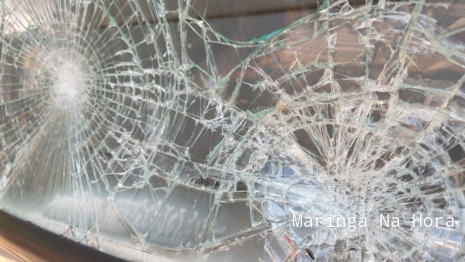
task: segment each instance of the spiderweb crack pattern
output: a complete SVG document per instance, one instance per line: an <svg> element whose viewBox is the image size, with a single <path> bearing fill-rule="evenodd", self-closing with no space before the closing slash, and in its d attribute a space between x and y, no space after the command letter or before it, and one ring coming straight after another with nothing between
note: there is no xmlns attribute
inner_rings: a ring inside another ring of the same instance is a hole
<svg viewBox="0 0 465 262"><path fill-rule="evenodd" d="M52 231L128 260L177 260L312 261L306 250L310 248L318 261L379 261L385 259L409 261L459 261L464 258L464 175L465 41L464 4L454 0L397 2L376 1L357 6L345 1L325 1L316 11L305 11L277 30L245 39L246 31L229 31L216 19L210 19L189 0L173 2L140 0L112 1L31 0L25 1L3 0L1 4L2 18L0 108L0 208ZM293 226L293 217L298 216L365 217L370 222L354 231L323 226L307 228ZM438 227L410 227L413 212L431 217L454 217L454 227L446 227L444 220ZM400 227L380 228L378 224L380 214L400 217Z"/></svg>

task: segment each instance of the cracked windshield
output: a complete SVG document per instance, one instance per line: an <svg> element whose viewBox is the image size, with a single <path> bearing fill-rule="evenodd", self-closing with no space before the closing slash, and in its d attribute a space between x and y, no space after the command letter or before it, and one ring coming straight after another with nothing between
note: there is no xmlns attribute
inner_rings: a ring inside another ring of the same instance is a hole
<svg viewBox="0 0 465 262"><path fill-rule="evenodd" d="M11 221L28 221L21 228L32 227L45 233L34 241L40 251L61 252L59 246L40 244L46 233L90 251L129 261L394 261L465 261L465 1L461 0L255 0L176 0L0 0L0 211ZM3 236L0 229L0 257L10 261L41 261L21 258L15 250L27 247ZM31 237L17 233L18 241Z"/></svg>

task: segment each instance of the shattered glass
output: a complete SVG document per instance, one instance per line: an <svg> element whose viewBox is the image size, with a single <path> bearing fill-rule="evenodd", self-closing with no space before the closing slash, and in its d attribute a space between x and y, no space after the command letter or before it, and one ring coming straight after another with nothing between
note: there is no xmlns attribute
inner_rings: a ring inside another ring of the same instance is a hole
<svg viewBox="0 0 465 262"><path fill-rule="evenodd" d="M240 1L88 0L1 0L0 159L0 209L84 244L131 261L410 261L464 261L465 224L465 3L459 0L365 1L281 1L283 12L257 13L274 1L262 0L245 4ZM435 227L411 227L412 213L428 217L453 217L454 227L446 226L444 219ZM366 217L366 228L357 224L357 230L327 227L328 218ZM319 227L297 227L293 225L297 216L328 216ZM379 215L400 217L400 227L379 227ZM228 16L227 11L246 12L243 16Z"/></svg>

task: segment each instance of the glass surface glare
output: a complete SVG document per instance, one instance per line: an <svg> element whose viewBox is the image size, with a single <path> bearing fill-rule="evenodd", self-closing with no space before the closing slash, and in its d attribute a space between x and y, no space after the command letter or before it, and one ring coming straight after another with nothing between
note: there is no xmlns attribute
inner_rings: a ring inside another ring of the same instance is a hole
<svg viewBox="0 0 465 262"><path fill-rule="evenodd" d="M113 255L133 261L314 261L359 261L463 261L465 228L465 4L462 0L362 1L259 1L245 4L241 1L137 0L0 0L1 25L0 42L0 209L54 232ZM317 226L296 226L299 217L322 217ZM398 226L380 227L380 217L400 218ZM412 226L413 215L422 218L423 226ZM434 227L424 226L425 218L433 218ZM345 218L344 227L335 226L338 218ZM446 217L454 221L451 227Z"/></svg>

